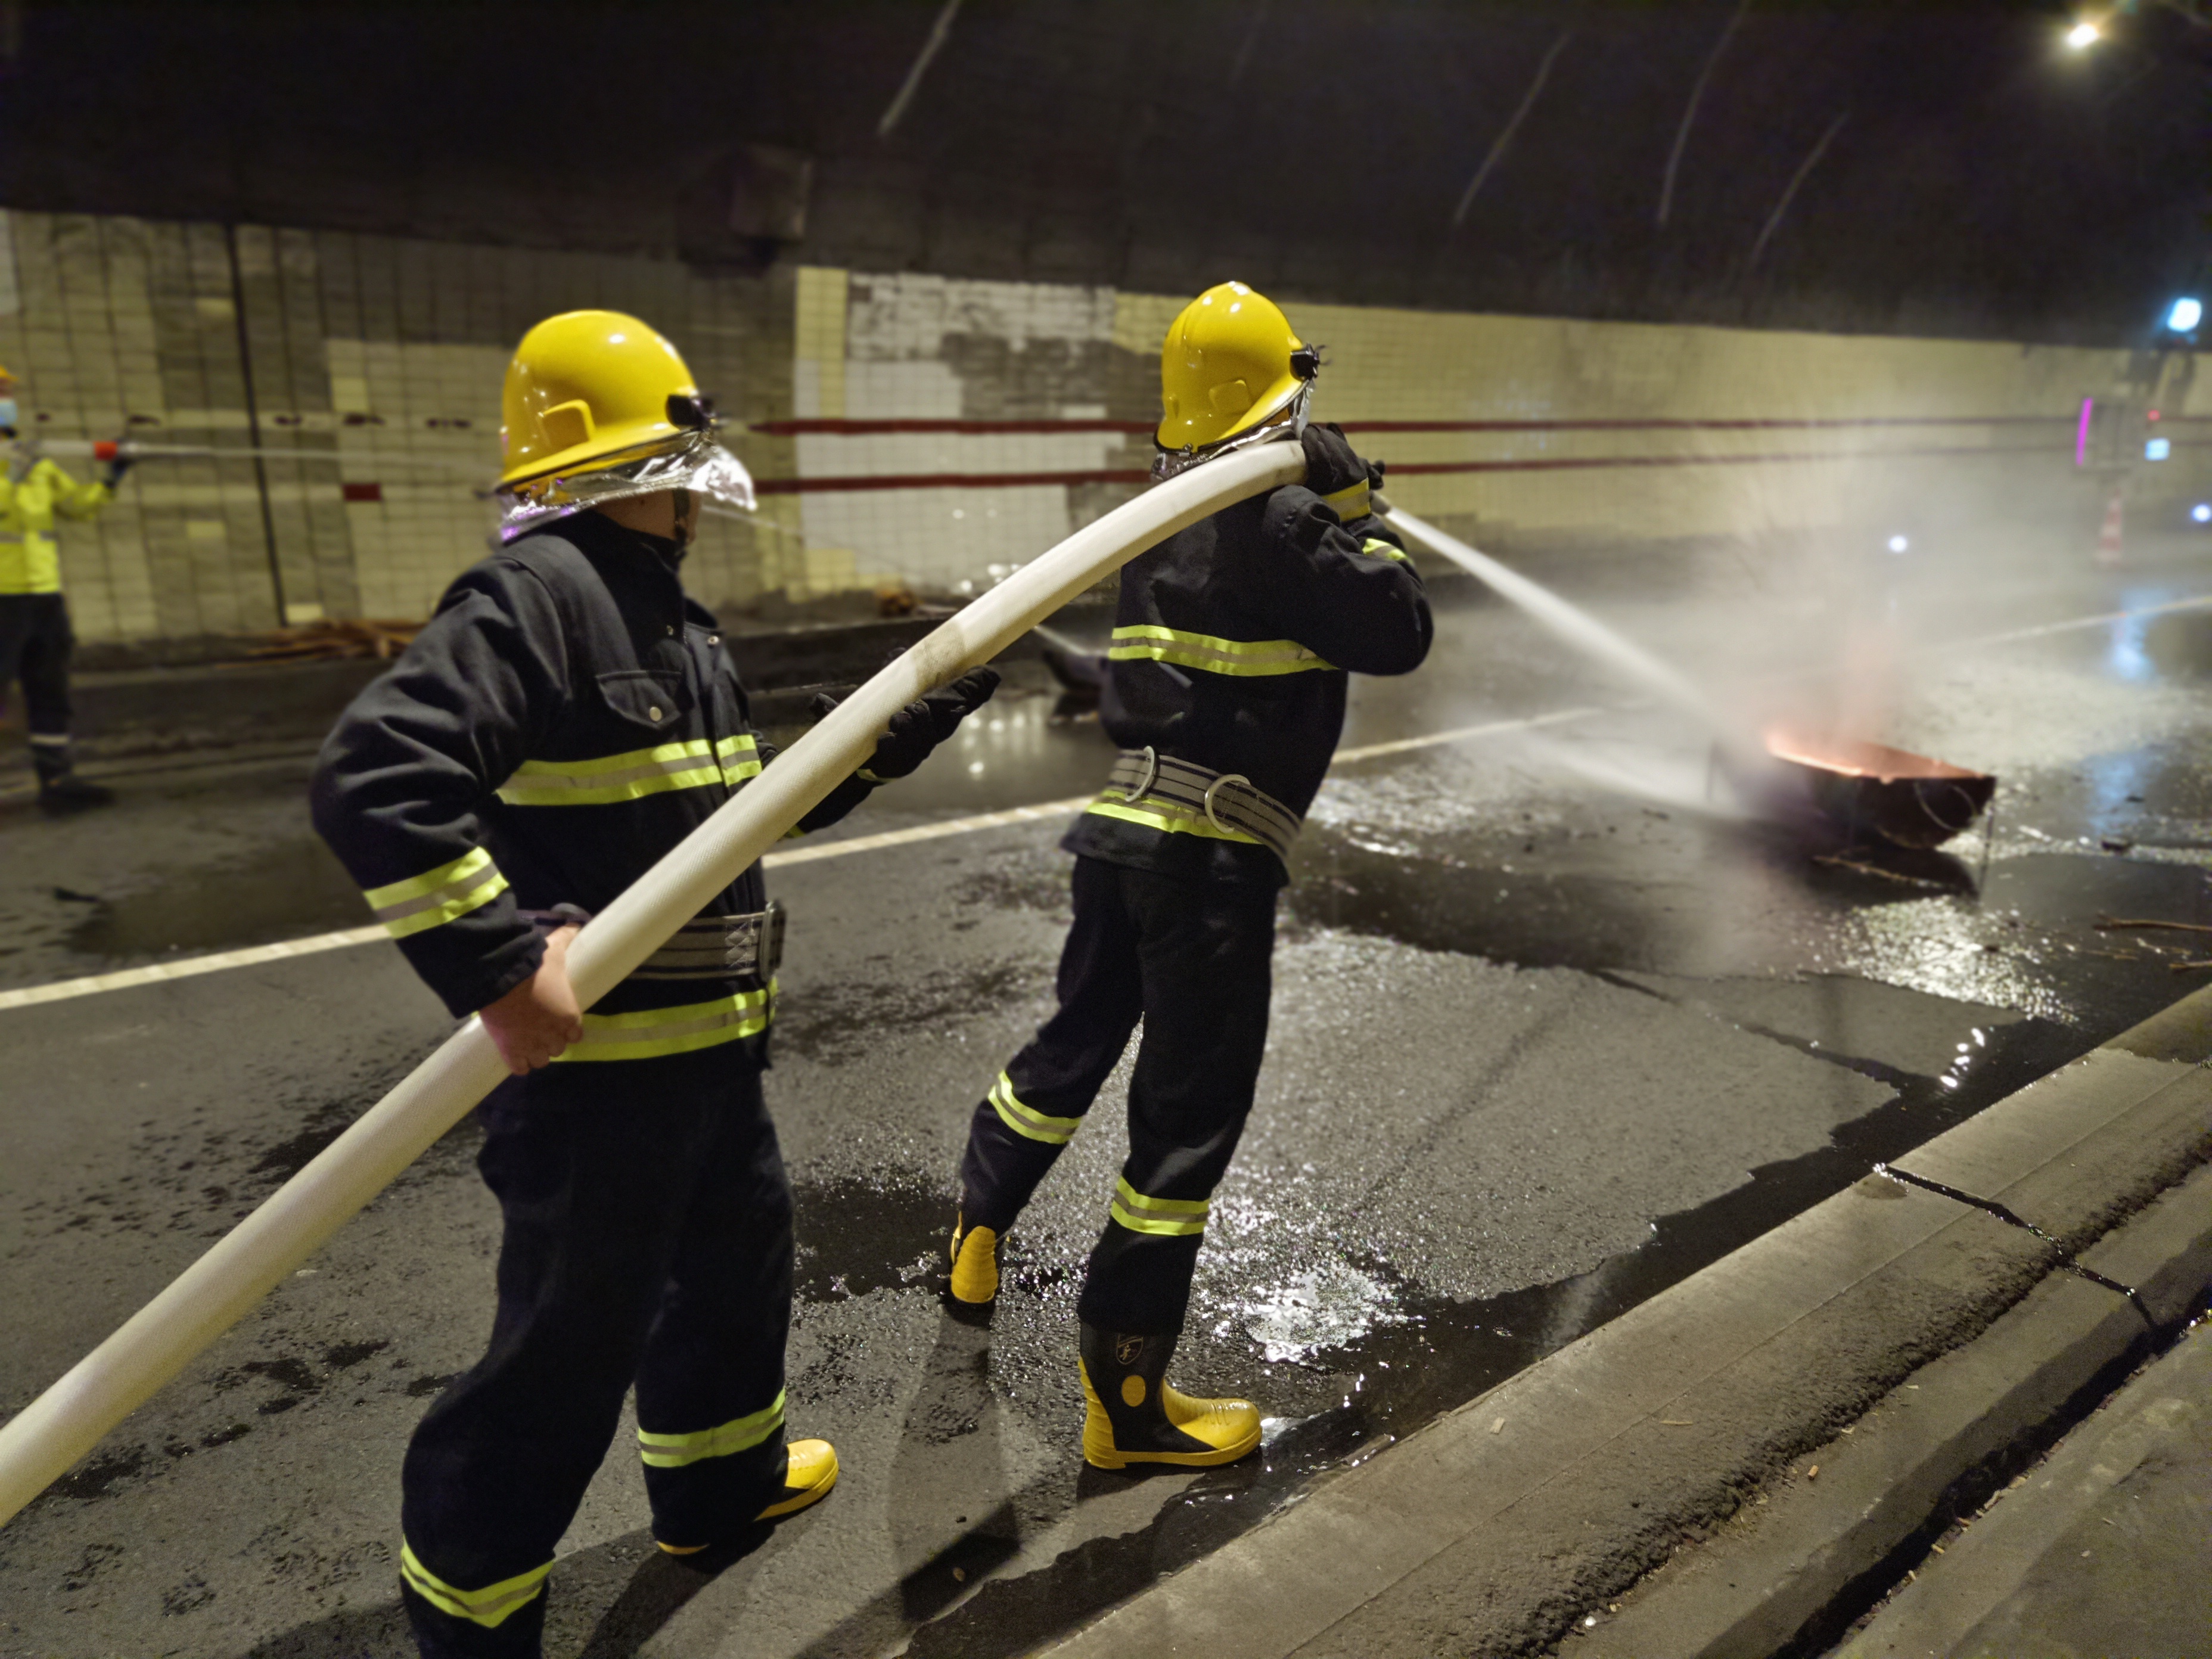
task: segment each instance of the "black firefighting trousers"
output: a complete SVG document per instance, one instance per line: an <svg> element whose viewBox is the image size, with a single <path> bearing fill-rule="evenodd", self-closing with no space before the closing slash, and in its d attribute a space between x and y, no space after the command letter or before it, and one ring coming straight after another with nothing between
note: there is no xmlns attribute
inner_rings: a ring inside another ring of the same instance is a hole
<svg viewBox="0 0 2212 1659"><path fill-rule="evenodd" d="M1249 1111L1266 1043L1276 894L1256 885L1186 881L1079 856L1073 878L1074 919L1058 970L1059 1010L1012 1060L975 1114L962 1170L963 1219L1005 1233L1069 1140L1121 1056L1140 1016L1145 1025L1128 1093L1130 1152L1109 1205L1109 1221L1091 1256L1078 1314L1083 1322L1109 1331L1150 1334L1180 1331L1212 1194L1231 1158Z"/></svg>
<svg viewBox="0 0 2212 1659"><path fill-rule="evenodd" d="M20 679L33 764L41 783L63 776L70 770L69 738L71 714L69 668L75 640L64 595L53 593L0 595L0 704L9 700L13 687Z"/></svg>
<svg viewBox="0 0 2212 1659"><path fill-rule="evenodd" d="M500 1086L480 1109L487 1133L478 1165L503 1209L497 1310L488 1352L439 1397L416 1431L404 1465L403 1597L424 1656L537 1656L553 1552L607 1451L633 1381L654 1536L677 1547L712 1544L738 1536L783 1482L783 1367L792 1295L792 1197L754 1057L731 1044L639 1060L562 1062Z"/></svg>

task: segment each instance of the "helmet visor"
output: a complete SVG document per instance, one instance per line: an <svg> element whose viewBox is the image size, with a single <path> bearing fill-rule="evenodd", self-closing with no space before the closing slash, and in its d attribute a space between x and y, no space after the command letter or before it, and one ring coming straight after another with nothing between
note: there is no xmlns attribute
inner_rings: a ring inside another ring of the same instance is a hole
<svg viewBox="0 0 2212 1659"><path fill-rule="evenodd" d="M644 455L568 476L556 474L500 488L495 494L500 508L500 535L507 542L546 523L607 501L675 489L692 490L726 505L750 511L757 507L752 481L745 467L716 440L710 428L702 428Z"/></svg>

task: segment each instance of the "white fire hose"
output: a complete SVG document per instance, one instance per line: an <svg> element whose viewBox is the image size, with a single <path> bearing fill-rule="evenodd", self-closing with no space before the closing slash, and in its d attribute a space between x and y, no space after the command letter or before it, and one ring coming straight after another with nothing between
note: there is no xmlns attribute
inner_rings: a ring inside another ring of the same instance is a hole
<svg viewBox="0 0 2212 1659"><path fill-rule="evenodd" d="M1304 476L1304 450L1295 442L1272 442L1224 456L1155 486L1077 532L966 606L872 678L584 928L568 952L568 969L581 1005L589 1008L698 912L869 757L893 714L928 690L999 653L1035 623L1144 550L1224 507ZM0 1523L13 1516L276 1285L488 1094L507 1073L492 1042L473 1016L416 1070L117 1331L0 1430Z"/></svg>

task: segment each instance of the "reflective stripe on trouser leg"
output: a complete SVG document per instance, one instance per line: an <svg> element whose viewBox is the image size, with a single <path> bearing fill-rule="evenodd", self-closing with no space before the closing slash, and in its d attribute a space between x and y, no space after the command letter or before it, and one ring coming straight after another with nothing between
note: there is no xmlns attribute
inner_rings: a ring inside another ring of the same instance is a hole
<svg viewBox="0 0 2212 1659"><path fill-rule="evenodd" d="M975 1109L961 1170L963 1215L968 1224L1006 1231L1074 1133L1099 1090L1121 1059L1143 1006L1136 935L1121 901L1116 867L1079 856L1072 878L1074 917L1058 969L1059 1008L1008 1065Z"/></svg>
<svg viewBox="0 0 2212 1659"><path fill-rule="evenodd" d="M410 1545L403 1540L401 1575L404 1583L442 1614L495 1630L540 1595L554 1564L550 1559L525 1572L479 1589L465 1589L446 1582L425 1568Z"/></svg>
<svg viewBox="0 0 2212 1659"><path fill-rule="evenodd" d="M1214 1190L1225 1173L1249 1111L1266 1042L1275 897L1273 890L1224 883L1200 884L1127 869L1119 872L1124 902L1138 929L1144 979L1144 1034L1129 1091L1130 1151L1109 1206L1109 1217L1089 1262L1078 1315L1088 1325L1120 1333L1167 1334L1180 1329Z"/></svg>
<svg viewBox="0 0 2212 1659"><path fill-rule="evenodd" d="M789 1191L752 1062L743 1052L727 1047L639 1061L549 1068L502 1084L481 1109L486 1133L478 1164L503 1212L496 1316L484 1357L449 1386L417 1426L404 1462L403 1532L422 1563L446 1583L471 1589L501 1583L550 1557L620 1425L623 1395L635 1383L641 1421L655 1431L722 1425L775 1399L781 1389L790 1286ZM471 1655L494 1639L471 1625L442 1650ZM416 1590L410 1617L452 1621ZM755 1469L748 1517L778 1471ZM694 1466L709 1468L741 1461L742 1454Z"/></svg>
<svg viewBox="0 0 2212 1659"><path fill-rule="evenodd" d="M1016 1094L1009 1074L1002 1071L986 1099L1008 1128L1024 1138L1049 1146L1066 1146L1081 1123L1080 1117L1054 1117L1041 1112L1022 1102Z"/></svg>
<svg viewBox="0 0 2212 1659"><path fill-rule="evenodd" d="M67 775L73 769L70 737L67 734L46 734L33 732L27 735L34 772L41 782Z"/></svg>
<svg viewBox="0 0 2212 1659"><path fill-rule="evenodd" d="M781 1389L770 1406L712 1427L689 1432L659 1433L640 1428L637 1436L642 1462L648 1467L661 1468L682 1468L709 1459L728 1456L753 1449L779 1432L784 1425L786 1395Z"/></svg>
<svg viewBox="0 0 2212 1659"><path fill-rule="evenodd" d="M773 1127L760 1100L759 1073L748 1066L740 1103L715 1130L704 1152L714 1200L696 1206L679 1237L672 1281L638 1367L636 1391L639 1446L656 1539L682 1547L714 1544L742 1531L781 1489L785 1468L785 1350L792 1297L792 1202ZM690 1063L728 1066L710 1049Z"/></svg>
<svg viewBox="0 0 2212 1659"><path fill-rule="evenodd" d="M42 781L64 775L70 766L69 736L74 721L69 677L75 638L64 597L57 592L27 595L0 596L0 704L10 699L12 680L21 680L25 727L33 736L34 765Z"/></svg>
<svg viewBox="0 0 2212 1659"><path fill-rule="evenodd" d="M1117 1181L1115 1194L1109 1204L1109 1219L1133 1231L1160 1237L1180 1237L1203 1234L1211 1199L1176 1200L1155 1198L1137 1193L1126 1177Z"/></svg>

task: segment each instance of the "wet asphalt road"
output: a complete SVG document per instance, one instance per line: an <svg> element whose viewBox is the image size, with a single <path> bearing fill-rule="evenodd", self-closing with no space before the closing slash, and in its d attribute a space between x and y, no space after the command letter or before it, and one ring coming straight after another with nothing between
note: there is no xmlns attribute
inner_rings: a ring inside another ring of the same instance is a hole
<svg viewBox="0 0 2212 1659"><path fill-rule="evenodd" d="M1658 582L1571 590L1751 715L1850 708L1857 732L2002 775L1994 836L1905 859L1741 819L1710 796L1706 738L1583 669L1507 611L1455 602L1421 675L1357 684L1348 749L1481 726L1480 735L1345 762L1317 804L1284 906L1273 1041L1251 1127L1215 1207L1178 1382L1251 1394L1272 1419L1267 1454L1233 1469L1133 1480L1082 1469L1072 1353L1075 1283L1121 1152L1117 1078L1010 1245L1010 1287L988 1333L947 1319L933 1291L959 1141L974 1099L1042 1012L1067 906L1057 822L980 830L790 866L770 878L795 918L770 1092L799 1192L801 1284L791 1382L794 1431L836 1439L848 1471L836 1498L716 1572L681 1569L651 1553L635 1464L617 1445L562 1548L548 1632L554 1655L1016 1655L1255 1522L1323 1468L1372 1450L2194 987L2192 934L2098 932L2100 915L2212 924L2206 879L2212 617L2212 543L2173 543L2151 569L2014 568L2002 577L1916 560L1668 595ZM399 1452L428 1395L475 1358L488 1325L496 1224L465 1125L0 1537L0 1655L404 1654L393 1587ZM304 1161L443 1036L448 1022L390 949L371 945L0 1012L0 1410L17 1409ZM142 773L112 813L58 825L0 799L0 989L360 924L359 901L307 831L301 758ZM1021 678L951 750L850 822L857 836L1086 792L1109 754L1094 723L1055 721L1052 696Z"/></svg>

